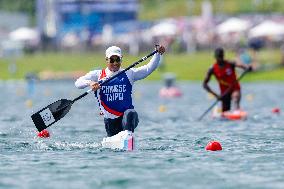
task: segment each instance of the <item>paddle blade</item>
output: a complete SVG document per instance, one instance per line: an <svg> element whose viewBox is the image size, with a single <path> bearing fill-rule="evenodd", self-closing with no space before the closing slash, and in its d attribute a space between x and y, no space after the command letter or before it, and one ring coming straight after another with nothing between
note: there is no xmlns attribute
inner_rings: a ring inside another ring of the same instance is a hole
<svg viewBox="0 0 284 189"><path fill-rule="evenodd" d="M35 125L39 132L40 132L59 120L66 115L69 111L73 103L73 101L65 99L61 99L51 104L32 115L31 117Z"/></svg>

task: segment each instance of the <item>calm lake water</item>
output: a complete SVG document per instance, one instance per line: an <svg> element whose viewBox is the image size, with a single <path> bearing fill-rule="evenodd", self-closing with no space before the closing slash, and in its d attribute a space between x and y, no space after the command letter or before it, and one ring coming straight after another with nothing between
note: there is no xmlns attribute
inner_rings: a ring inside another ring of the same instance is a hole
<svg viewBox="0 0 284 189"><path fill-rule="evenodd" d="M200 83L186 82L178 83L184 94L180 99L163 99L159 97L158 93L163 84L158 82L154 83L137 82L135 86L134 103L140 117L140 122L136 132L137 150L133 152L121 152L103 149L98 145L105 135L103 120L99 113L96 101L91 94L76 102L65 117L50 127L51 137L47 139L39 139L36 135L37 131L30 117L32 113L61 98L72 99L85 91L76 89L71 81L36 83L34 94L27 94L26 82L0 82L0 102L1 106L0 123L0 188L22 188L35 189L56 188L60 189L97 188L129 188L133 189L152 188L275 188L284 188L284 133L283 112L277 115L271 111L275 106L284 111L284 83L250 83L242 85L243 92L242 107L250 113L247 121L223 121L213 120L210 116L210 112L201 122L196 119L215 101L207 96ZM206 143L213 140L217 140L222 144L223 150L215 152L205 150Z"/></svg>

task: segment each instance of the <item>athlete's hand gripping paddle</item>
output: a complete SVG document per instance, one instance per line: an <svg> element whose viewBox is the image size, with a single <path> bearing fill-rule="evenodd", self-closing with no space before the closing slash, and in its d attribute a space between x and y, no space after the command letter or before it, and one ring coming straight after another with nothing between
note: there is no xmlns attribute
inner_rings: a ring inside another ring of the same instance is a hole
<svg viewBox="0 0 284 189"><path fill-rule="evenodd" d="M39 111L33 114L31 117L35 125L39 132L40 132L53 124L62 118L68 113L71 108L72 104L76 101L82 98L92 91L92 89L90 89L73 100L63 99L61 99L45 107ZM151 53L146 56L145 56L122 71L112 77L109 78L103 81L100 85L103 85L107 83L116 77L120 75L135 66L144 61L159 51L157 50L156 50Z"/></svg>
<svg viewBox="0 0 284 189"><path fill-rule="evenodd" d="M233 84L225 91L223 95L219 98L205 111L198 119L199 122L213 107L225 96L231 91L234 85L244 77L246 73L251 71L251 67L249 67L249 68L245 70Z"/></svg>

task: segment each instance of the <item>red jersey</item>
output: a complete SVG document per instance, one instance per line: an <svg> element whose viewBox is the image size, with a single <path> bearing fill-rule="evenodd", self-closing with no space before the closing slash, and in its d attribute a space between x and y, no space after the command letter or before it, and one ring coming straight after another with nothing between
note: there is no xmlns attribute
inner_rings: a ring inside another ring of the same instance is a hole
<svg viewBox="0 0 284 189"><path fill-rule="evenodd" d="M235 67L227 61L225 59L224 64L221 68L216 61L213 66L213 73L218 81L222 96L225 93L228 88L232 88L232 91L240 90L240 85L238 81L237 83L237 79L235 71ZM232 86L233 85L235 86Z"/></svg>

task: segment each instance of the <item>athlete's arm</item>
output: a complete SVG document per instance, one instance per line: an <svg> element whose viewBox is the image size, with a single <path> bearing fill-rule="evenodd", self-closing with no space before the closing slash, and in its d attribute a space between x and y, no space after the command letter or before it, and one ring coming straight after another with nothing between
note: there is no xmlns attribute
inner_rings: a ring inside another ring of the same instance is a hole
<svg viewBox="0 0 284 189"><path fill-rule="evenodd" d="M143 66L136 68L134 68L132 69L133 73L133 80L136 81L142 79L143 79L149 75L158 67L161 57L161 55L165 52L165 48L162 46L157 46L158 53L155 54L152 58L149 63Z"/></svg>
<svg viewBox="0 0 284 189"><path fill-rule="evenodd" d="M252 70L252 66L250 65L245 64L238 62L228 62L231 64L235 67L237 67L241 68L245 70L251 71Z"/></svg>
<svg viewBox="0 0 284 189"><path fill-rule="evenodd" d="M94 88L95 84L98 80L98 76L100 72L100 70L94 70L96 71L91 71L85 75L83 76L82 76L76 80L75 85L77 88L82 89L89 86L92 88Z"/></svg>
<svg viewBox="0 0 284 189"><path fill-rule="evenodd" d="M157 68L159 64L160 58L161 55L157 53L156 53L150 61L149 63L143 66L136 68L134 68L132 69L133 73L133 80L135 81L140 80L145 78L149 75Z"/></svg>
<svg viewBox="0 0 284 189"><path fill-rule="evenodd" d="M203 82L203 88L208 92L212 94L218 99L221 97L215 93L209 86L208 84L210 80L212 75L213 75L213 67L211 67L207 72L207 73Z"/></svg>

